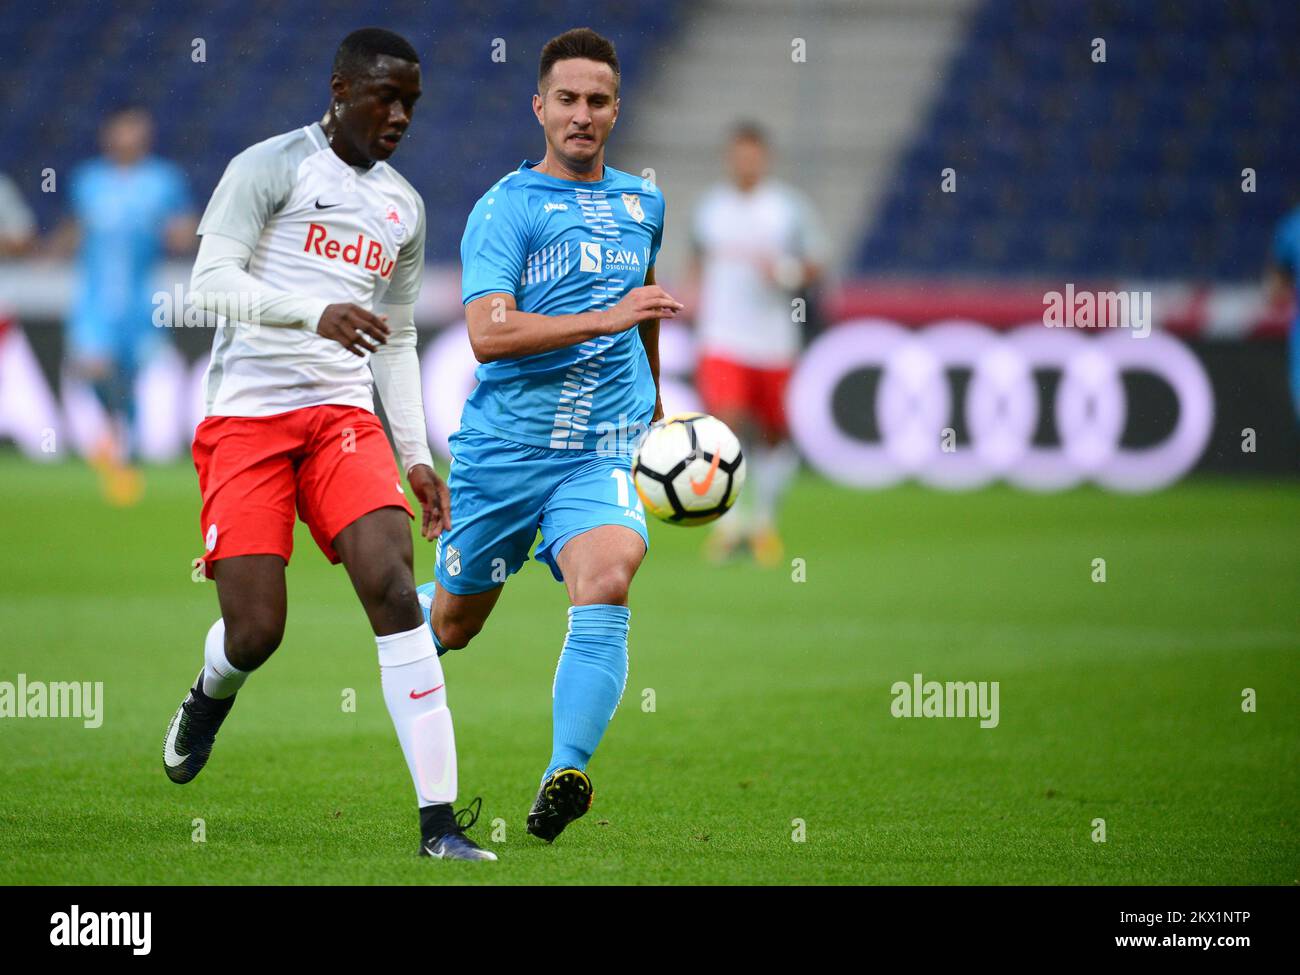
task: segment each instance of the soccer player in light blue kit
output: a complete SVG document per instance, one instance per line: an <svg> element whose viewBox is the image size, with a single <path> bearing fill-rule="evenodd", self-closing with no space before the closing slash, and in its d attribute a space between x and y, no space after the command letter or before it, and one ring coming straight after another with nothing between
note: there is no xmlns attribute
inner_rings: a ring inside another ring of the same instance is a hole
<svg viewBox="0 0 1300 975"><path fill-rule="evenodd" d="M654 185L604 164L604 146L618 115L619 65L612 43L586 28L568 31L544 45L533 109L548 142L544 159L524 162L493 185L472 209L462 241L463 299L479 383L464 406L460 429L451 437L451 529L440 537L435 581L419 588L439 652L466 646L484 625L509 575L523 566L540 527L536 555L568 589L570 622L553 685L553 750L526 828L549 842L590 807L593 793L586 767L619 703L627 677L628 587L649 546L644 511L630 478L630 454L640 433L663 414L658 395L658 326L683 306L654 283L654 264L663 234L664 199Z"/></svg>
<svg viewBox="0 0 1300 975"><path fill-rule="evenodd" d="M177 253L192 249L196 224L184 175L174 163L150 154L153 121L143 108L127 107L109 114L102 129L103 156L83 163L71 174L70 193L76 236L80 238L79 291L67 324L67 355L75 372L92 386L117 430L96 448L92 458L101 475L108 500L118 504L134 503L141 490L139 475L130 465L133 453L134 382L160 339L153 321L153 276L165 247ZM74 235L70 224L60 233L65 239Z"/></svg>

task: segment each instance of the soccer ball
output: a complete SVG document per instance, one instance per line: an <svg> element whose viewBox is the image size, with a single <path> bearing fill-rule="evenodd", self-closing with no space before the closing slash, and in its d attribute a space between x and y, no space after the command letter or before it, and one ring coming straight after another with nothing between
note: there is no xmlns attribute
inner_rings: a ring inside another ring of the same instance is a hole
<svg viewBox="0 0 1300 975"><path fill-rule="evenodd" d="M727 425L713 416L699 413L682 413L667 417L653 424L637 446L632 463L633 482L646 509L656 517L670 524L697 525L712 521L726 512L735 501L744 483L746 470L739 441Z"/></svg>

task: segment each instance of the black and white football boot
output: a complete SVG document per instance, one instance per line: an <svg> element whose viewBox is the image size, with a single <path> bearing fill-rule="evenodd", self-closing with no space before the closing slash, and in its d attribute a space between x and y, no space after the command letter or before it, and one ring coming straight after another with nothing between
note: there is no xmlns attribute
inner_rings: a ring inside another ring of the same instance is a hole
<svg viewBox="0 0 1300 975"><path fill-rule="evenodd" d="M590 779L584 771L574 768L561 768L552 773L542 784L533 806L527 817L527 832L550 843L572 822L582 816L589 810L594 799L594 790Z"/></svg>
<svg viewBox="0 0 1300 975"><path fill-rule="evenodd" d="M453 813L450 803L437 804L420 808L422 840L418 855L451 860L468 860L495 861L499 858L492 851L481 848L464 833L477 821L482 803L482 797L476 797L466 808Z"/></svg>
<svg viewBox="0 0 1300 975"><path fill-rule="evenodd" d="M197 776L208 760L217 732L233 705L236 695L220 700L209 698L202 690L202 671L195 683L171 720L164 741L164 768L168 777L177 784L187 783Z"/></svg>

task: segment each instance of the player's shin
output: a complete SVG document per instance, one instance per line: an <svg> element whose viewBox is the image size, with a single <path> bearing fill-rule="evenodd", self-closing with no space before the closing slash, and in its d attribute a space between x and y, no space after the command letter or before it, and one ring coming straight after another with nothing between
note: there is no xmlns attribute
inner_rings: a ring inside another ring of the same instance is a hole
<svg viewBox="0 0 1300 975"><path fill-rule="evenodd" d="M410 631L376 637L384 697L410 771L420 807L451 802L457 795L457 770L452 718L448 708L444 676L429 629L423 625Z"/></svg>
<svg viewBox="0 0 1300 975"><path fill-rule="evenodd" d="M234 696L243 685L250 672L237 668L228 660L225 650L226 627L223 618L219 618L209 630L205 642L205 662L201 680L203 693L208 697L215 700L223 700Z"/></svg>
<svg viewBox="0 0 1300 975"><path fill-rule="evenodd" d="M752 479L754 490L755 521L759 530L769 530L775 528L776 512L781 499L798 469L798 456L791 444L786 442L773 447L763 446L758 448L753 455Z"/></svg>
<svg viewBox="0 0 1300 975"><path fill-rule="evenodd" d="M567 767L585 769L618 705L626 683L628 667L628 638L630 611L626 606L595 604L570 607L568 633L557 667L553 691L553 751L543 781L556 769Z"/></svg>

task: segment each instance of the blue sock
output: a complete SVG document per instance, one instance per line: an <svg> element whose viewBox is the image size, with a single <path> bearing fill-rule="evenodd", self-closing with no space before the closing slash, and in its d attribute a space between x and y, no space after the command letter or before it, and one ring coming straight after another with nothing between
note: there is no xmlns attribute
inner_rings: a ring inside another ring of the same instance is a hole
<svg viewBox="0 0 1300 975"><path fill-rule="evenodd" d="M417 587L417 595L426 625L428 625L439 657L449 651L442 645L431 623L431 615L436 583L431 581Z"/></svg>
<svg viewBox="0 0 1300 975"><path fill-rule="evenodd" d="M628 667L627 653L630 612L628 607L604 604L569 607L569 629L557 667L553 690L553 752L543 780L562 766L585 769L618 705L626 683Z"/></svg>

